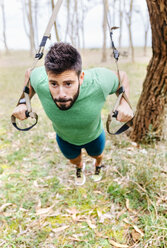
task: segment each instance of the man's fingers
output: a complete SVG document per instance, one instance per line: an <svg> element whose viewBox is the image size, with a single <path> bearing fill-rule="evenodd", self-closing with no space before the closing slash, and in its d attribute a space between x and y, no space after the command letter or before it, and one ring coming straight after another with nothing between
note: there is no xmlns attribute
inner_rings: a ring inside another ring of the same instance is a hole
<svg viewBox="0 0 167 248"><path fill-rule="evenodd" d="M132 111L127 112L127 113L119 111L118 112L117 120L121 122L127 122L132 119L134 115Z"/></svg>
<svg viewBox="0 0 167 248"><path fill-rule="evenodd" d="M14 110L12 114L13 115L18 119L21 120L25 120L27 118L25 113L27 109L26 105L24 104L20 104L22 105L18 105Z"/></svg>

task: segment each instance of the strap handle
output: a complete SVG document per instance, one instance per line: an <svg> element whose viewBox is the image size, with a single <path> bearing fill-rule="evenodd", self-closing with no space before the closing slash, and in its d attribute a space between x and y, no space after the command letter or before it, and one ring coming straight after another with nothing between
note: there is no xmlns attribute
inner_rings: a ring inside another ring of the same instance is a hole
<svg viewBox="0 0 167 248"><path fill-rule="evenodd" d="M44 52L44 48L46 44L47 39L50 38L50 32L53 25L57 16L59 10L63 1L64 0L57 0L57 2L53 10L52 14L50 18L47 26L40 44L39 49L35 56L33 64L30 70L32 72L33 69L35 68L38 61L39 60L43 57ZM30 117L35 119L35 123L31 126L27 128L19 128L16 123L16 117L12 115L11 118L11 122L16 129L20 131L27 131L31 129L37 124L38 120L38 115L34 112L32 112L31 102L30 100L29 93L30 75L29 77L26 84L26 85L20 98L17 104L17 107L19 104L21 99L25 98L25 102L27 107L26 116L27 118Z"/></svg>
<svg viewBox="0 0 167 248"><path fill-rule="evenodd" d="M127 122L123 125L114 133L110 131L110 125L112 121L112 118L117 118L118 112L119 111L115 110L112 115L110 113L108 116L106 124L106 128L109 134L114 135L118 135L124 132L129 129L129 126L130 128L133 124L133 120L134 116L130 121Z"/></svg>
<svg viewBox="0 0 167 248"><path fill-rule="evenodd" d="M112 30L118 29L118 27L114 27L110 28L109 22L108 25L110 31L110 35L111 43L113 51L113 57L114 55L116 65L118 78L119 84L119 88L116 93L118 94L118 97L115 104L113 109L109 115L108 116L106 124L106 128L109 134L113 135L117 135L120 134L125 131L131 126L133 125L133 118L122 126L114 133L110 131L110 125L112 121L112 117L117 118L118 113L117 109L119 105L122 98L123 97L132 109L132 107L128 98L126 94L123 86L122 83L119 70L118 65L119 52L118 51L115 47L112 36L113 36L113 34Z"/></svg>
<svg viewBox="0 0 167 248"><path fill-rule="evenodd" d="M38 120L38 115L34 112L30 112L26 111L25 114L27 118L30 117L35 119L35 123L29 127L27 128L23 128L23 129L18 127L16 121L16 117L12 115L11 117L11 121L13 125L17 130L22 131L27 131L31 129L37 124Z"/></svg>

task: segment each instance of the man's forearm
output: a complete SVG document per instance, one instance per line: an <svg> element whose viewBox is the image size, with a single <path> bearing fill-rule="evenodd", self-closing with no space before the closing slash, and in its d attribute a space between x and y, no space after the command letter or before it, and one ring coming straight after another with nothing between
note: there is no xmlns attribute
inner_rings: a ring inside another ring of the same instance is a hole
<svg viewBox="0 0 167 248"><path fill-rule="evenodd" d="M30 99L35 95L35 91L31 85L30 79L31 69L27 69L26 73L25 71L25 76L24 87L27 86L27 82L29 82L28 86L29 90L29 95ZM21 97L22 98L24 98L24 91Z"/></svg>
<svg viewBox="0 0 167 248"><path fill-rule="evenodd" d="M124 88L126 94L129 99L130 88L129 87L129 81L126 73L122 71L120 73L120 77L122 85ZM120 103L121 104L122 104L127 101L122 97Z"/></svg>

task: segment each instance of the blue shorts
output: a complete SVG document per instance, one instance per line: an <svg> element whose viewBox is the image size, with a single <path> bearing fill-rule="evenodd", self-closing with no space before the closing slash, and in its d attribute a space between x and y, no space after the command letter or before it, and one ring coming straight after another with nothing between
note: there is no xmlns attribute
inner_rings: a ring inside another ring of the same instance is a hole
<svg viewBox="0 0 167 248"><path fill-rule="evenodd" d="M56 139L60 149L64 156L68 159L74 159L80 155L81 153L81 149L84 148L85 148L88 154L88 155L93 156L97 156L101 154L102 154L103 151L105 146L105 133L103 129L103 131L99 137L92 141L84 145L79 145L81 146L71 144L66 141L65 141L62 139L57 135L56 134Z"/></svg>

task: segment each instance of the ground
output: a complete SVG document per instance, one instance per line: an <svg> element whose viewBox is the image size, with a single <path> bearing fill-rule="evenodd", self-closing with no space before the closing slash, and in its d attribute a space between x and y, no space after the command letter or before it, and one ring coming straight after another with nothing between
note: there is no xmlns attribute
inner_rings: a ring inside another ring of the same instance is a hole
<svg viewBox="0 0 167 248"><path fill-rule="evenodd" d="M22 91L25 71L33 63L26 52L14 51L9 55L0 54L0 83L1 87L0 96L0 178L0 247L39 248L71 247L84 248L90 247L97 248L119 247L162 248L167 247L167 182L166 178L167 172L167 155L166 148L167 143L165 138L157 143L150 132L148 139L153 142L148 145L133 143L125 134L118 136L110 136L106 133L107 140L103 163L105 166L103 172L103 181L96 183L92 182L91 177L93 171L92 160L83 151L86 164L86 174L87 180L85 185L77 188L74 184L75 168L66 160L60 152L55 140L55 134L51 124L46 117L36 96L32 102L33 110L39 114L39 120L38 125L28 132L19 132L10 124L10 115ZM146 72L147 64L151 55L149 49L147 57L142 57L142 49L136 49L136 62L132 64L129 58L120 57L120 69L126 71L130 79L131 91L131 100L134 110L142 89L142 85ZM84 68L99 66L115 69L113 59L109 55L106 63L101 63L101 54L99 50L93 49L82 53ZM110 108L111 97L105 105L102 114L104 125ZM113 130L117 125L113 123Z"/></svg>

